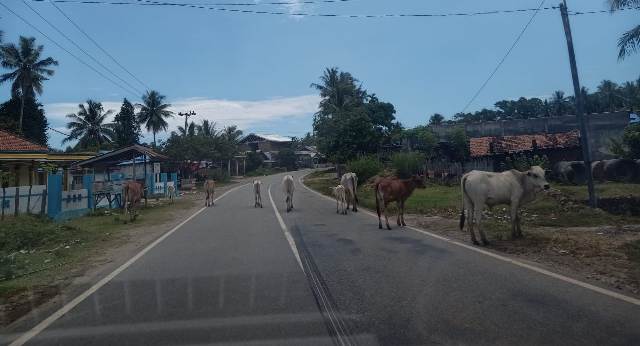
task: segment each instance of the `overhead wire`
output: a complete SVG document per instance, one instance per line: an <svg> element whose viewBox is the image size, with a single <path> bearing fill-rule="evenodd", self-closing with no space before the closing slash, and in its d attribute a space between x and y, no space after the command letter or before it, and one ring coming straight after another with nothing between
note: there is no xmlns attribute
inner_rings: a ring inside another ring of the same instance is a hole
<svg viewBox="0 0 640 346"><path fill-rule="evenodd" d="M488 84L498 71L511 53L517 45L529 27L533 22L539 12L540 11L536 11L525 25L510 47L498 63L497 65L473 96L467 103L463 109L461 113L464 113L469 107L473 103ZM542 8L546 0L542 0L538 8Z"/></svg>
<svg viewBox="0 0 640 346"><path fill-rule="evenodd" d="M8 11L18 18L56 46L70 55L78 61L105 79L121 89L127 93L131 93L131 91L127 89L95 68L57 42L42 31L37 27L20 15L7 6L2 2L0 2L0 6L2 6Z"/></svg>
<svg viewBox="0 0 640 346"><path fill-rule="evenodd" d="M105 49L94 39L74 21L61 9L56 5L54 1L50 1L51 5L57 9L70 23L98 48L116 64L123 70L133 78L141 85L147 89L151 89L150 87L128 69L124 66L111 54Z"/></svg>

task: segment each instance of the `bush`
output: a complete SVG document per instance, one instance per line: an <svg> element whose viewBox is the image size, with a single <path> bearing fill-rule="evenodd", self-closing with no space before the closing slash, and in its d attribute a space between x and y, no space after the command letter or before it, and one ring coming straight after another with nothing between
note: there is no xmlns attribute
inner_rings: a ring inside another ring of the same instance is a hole
<svg viewBox="0 0 640 346"><path fill-rule="evenodd" d="M392 166L395 170L398 177L405 179L420 173L425 162L425 159L423 154L415 152L408 153L397 153L392 156Z"/></svg>
<svg viewBox="0 0 640 346"><path fill-rule="evenodd" d="M249 152L248 154L247 152L246 165L246 171L249 172L255 171L261 167L263 163L263 159L261 154L256 152Z"/></svg>
<svg viewBox="0 0 640 346"><path fill-rule="evenodd" d="M204 174L201 178L204 180L205 179L212 179L216 181L217 182L227 182L231 179L230 178L226 169L220 168L210 168L212 169L207 169Z"/></svg>
<svg viewBox="0 0 640 346"><path fill-rule="evenodd" d="M525 154L517 154L506 158L505 162L501 164L502 170L506 170L515 169L520 171L524 171L529 170L533 166L539 166L545 169L549 168L549 161L546 155L541 156L537 155L530 156Z"/></svg>
<svg viewBox="0 0 640 346"><path fill-rule="evenodd" d="M297 158L295 152L291 149L286 148L279 151L277 155L277 163L279 167L283 167L290 171L298 169L296 164Z"/></svg>
<svg viewBox="0 0 640 346"><path fill-rule="evenodd" d="M381 171L382 171L383 167L376 157L371 156L367 156L349 162L347 165L348 171L356 173L360 181L364 182L376 175Z"/></svg>

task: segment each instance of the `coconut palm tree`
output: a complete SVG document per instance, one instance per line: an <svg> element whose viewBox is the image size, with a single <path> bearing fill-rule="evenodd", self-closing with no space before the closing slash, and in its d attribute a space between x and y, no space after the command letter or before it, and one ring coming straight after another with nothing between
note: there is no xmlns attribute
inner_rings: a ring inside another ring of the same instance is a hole
<svg viewBox="0 0 640 346"><path fill-rule="evenodd" d="M640 46L640 24L625 33L620 37L618 41L619 53L619 59L621 60L633 53L637 52ZM609 0L610 7L612 12L619 10L623 8L633 7L640 8L640 0Z"/></svg>
<svg viewBox="0 0 640 346"><path fill-rule="evenodd" d="M69 136L64 139L63 143L75 140L78 140L78 147L86 149L94 147L100 150L101 147L112 142L116 135L114 130L116 125L109 123L105 123L107 117L113 113L113 109L105 112L101 103L93 100L89 99L86 106L83 104L78 104L79 112L67 115L71 121L67 124L67 128L71 130Z"/></svg>
<svg viewBox="0 0 640 346"><path fill-rule="evenodd" d="M163 103L165 98L165 96L154 90L146 92L142 97L143 104L136 105L141 108L138 114L138 120L140 124L144 124L147 130L153 132L153 145L156 146L156 133L158 132L167 130L168 124L165 119L173 117L173 113L167 109L172 105Z"/></svg>
<svg viewBox="0 0 640 346"><path fill-rule="evenodd" d="M2 67L13 71L0 75L0 84L8 81L12 81L11 91L14 97L20 97L21 103L18 125L18 132L22 132L22 125L24 114L25 97L33 98L36 94L43 94L42 83L54 74L54 70L50 69L51 66L57 66L58 62L50 57L40 60L44 47L41 45L36 46L34 37L27 38L21 35L18 46L12 43L0 46L0 58Z"/></svg>
<svg viewBox="0 0 640 346"><path fill-rule="evenodd" d="M216 124L217 123L213 122L208 121L210 120L204 119L201 124L197 126L197 131L199 136L200 135L206 137L217 137L220 133L220 131L216 129Z"/></svg>
<svg viewBox="0 0 640 346"><path fill-rule="evenodd" d="M320 78L321 84L312 83L311 87L319 91L322 98L320 105L320 112L325 115L334 114L343 111L352 106L358 106L362 104L367 95L366 91L358 86L358 80L353 77L349 72L340 72L336 67L331 68L327 68L324 73Z"/></svg>
<svg viewBox="0 0 640 346"><path fill-rule="evenodd" d="M550 104L552 108L555 115L558 116L565 115L568 108L567 103L568 105L568 99L563 91L558 90L553 93L550 102Z"/></svg>
<svg viewBox="0 0 640 346"><path fill-rule="evenodd" d="M619 89L618 85L614 82L610 80L603 80L597 88L604 107L606 107L607 111L612 112L616 111L616 106L620 104L621 98Z"/></svg>

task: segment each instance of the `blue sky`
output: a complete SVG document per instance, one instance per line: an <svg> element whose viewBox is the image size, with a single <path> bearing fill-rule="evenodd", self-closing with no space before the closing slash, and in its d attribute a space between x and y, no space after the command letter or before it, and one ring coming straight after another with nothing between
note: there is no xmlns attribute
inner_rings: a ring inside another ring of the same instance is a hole
<svg viewBox="0 0 640 346"><path fill-rule="evenodd" d="M246 131L299 135L311 130L312 116L319 98L308 85L316 81L326 67L335 66L350 72L363 82L365 88L396 106L397 117L406 127L425 123L430 114L437 112L450 116L462 109L498 62L530 17L532 13L486 15L473 17L356 19L348 18L311 18L235 13L174 7L96 5L60 3L59 7L125 66L146 84L166 95L176 111L197 110L196 122L206 118L224 125L236 123ZM555 90L571 91L572 87L561 20L558 11L543 11L537 17L507 61L469 110L491 107L495 101L523 96L547 97ZM124 96L138 103L140 95L125 92L78 62L0 6L0 28L5 31L5 41L16 41L19 35L35 36L45 47L45 55L55 57L60 63L53 78L46 82L44 94L40 97L52 126L64 130L64 115L77 109L77 103L90 98L101 101L109 108L117 110ZM640 54L618 63L616 40L626 30L637 24L638 10L613 15L606 13L571 17L582 84L593 90L599 81L605 78L620 82L640 77ZM244 8L313 13L361 14L466 12L505 9L536 8L540 0L429 0L353 0L337 4L258 5ZM25 1L114 72L139 89L144 89L87 40L50 3ZM2 0L5 4L87 62L96 65L45 23L19 0ZM569 0L571 10L606 10L605 0ZM50 146L61 147L61 135L51 132ZM8 84L0 87L0 99L9 98ZM217 2L213 0L175 0L174 2ZM171 123L171 130L184 121L177 117ZM557 5L557 1L547 1L546 6Z"/></svg>

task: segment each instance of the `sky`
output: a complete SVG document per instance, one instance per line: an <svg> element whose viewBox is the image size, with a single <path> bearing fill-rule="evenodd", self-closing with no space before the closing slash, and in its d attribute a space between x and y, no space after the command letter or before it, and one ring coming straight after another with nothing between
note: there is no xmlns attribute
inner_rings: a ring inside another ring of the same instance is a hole
<svg viewBox="0 0 640 346"><path fill-rule="evenodd" d="M45 47L44 56L52 56L60 63L54 76L44 84L44 92L39 99L53 128L67 133L65 115L77 111L77 104L92 99L103 102L106 109L118 110L124 96L136 104L147 86L164 94L175 112L196 111L195 122L210 119L220 126L236 124L246 132L272 133L299 137L312 130L312 119L320 98L310 84L318 81L325 68L334 66L353 74L367 90L395 106L398 120L407 127L426 123L430 115L437 112L449 117L463 109L506 52L531 17L532 12L473 16L376 18L304 17L291 15L297 13L350 15L355 14L448 13L537 8L541 0L397 0L353 0L336 3L291 1L290 5L270 5L268 0L170 0L176 3L208 3L207 7L283 12L282 16L180 7L65 3L56 5L139 80L144 86L116 64L71 24L47 1L24 0L75 43L131 86L113 76L52 28L20 0L1 0L10 8L68 50L123 87L118 87L78 61L0 5L0 29L4 31L4 42L16 42L20 35L33 36ZM555 89L573 93L565 38L559 10L545 10L538 14L514 50L468 111L491 108L496 101L524 96L547 98ZM570 17L581 83L593 91L603 78L621 82L640 78L640 54L618 62L616 40L622 33L638 24L638 11L625 11L617 14L601 13ZM605 0L568 0L570 10L607 10ZM50 131L50 146L61 149L63 135ZM9 84L0 85L0 100L9 99ZM185 121L177 116L170 120L170 132ZM218 2L256 3L252 6L214 5ZM556 1L545 1L545 6L558 5Z"/></svg>

